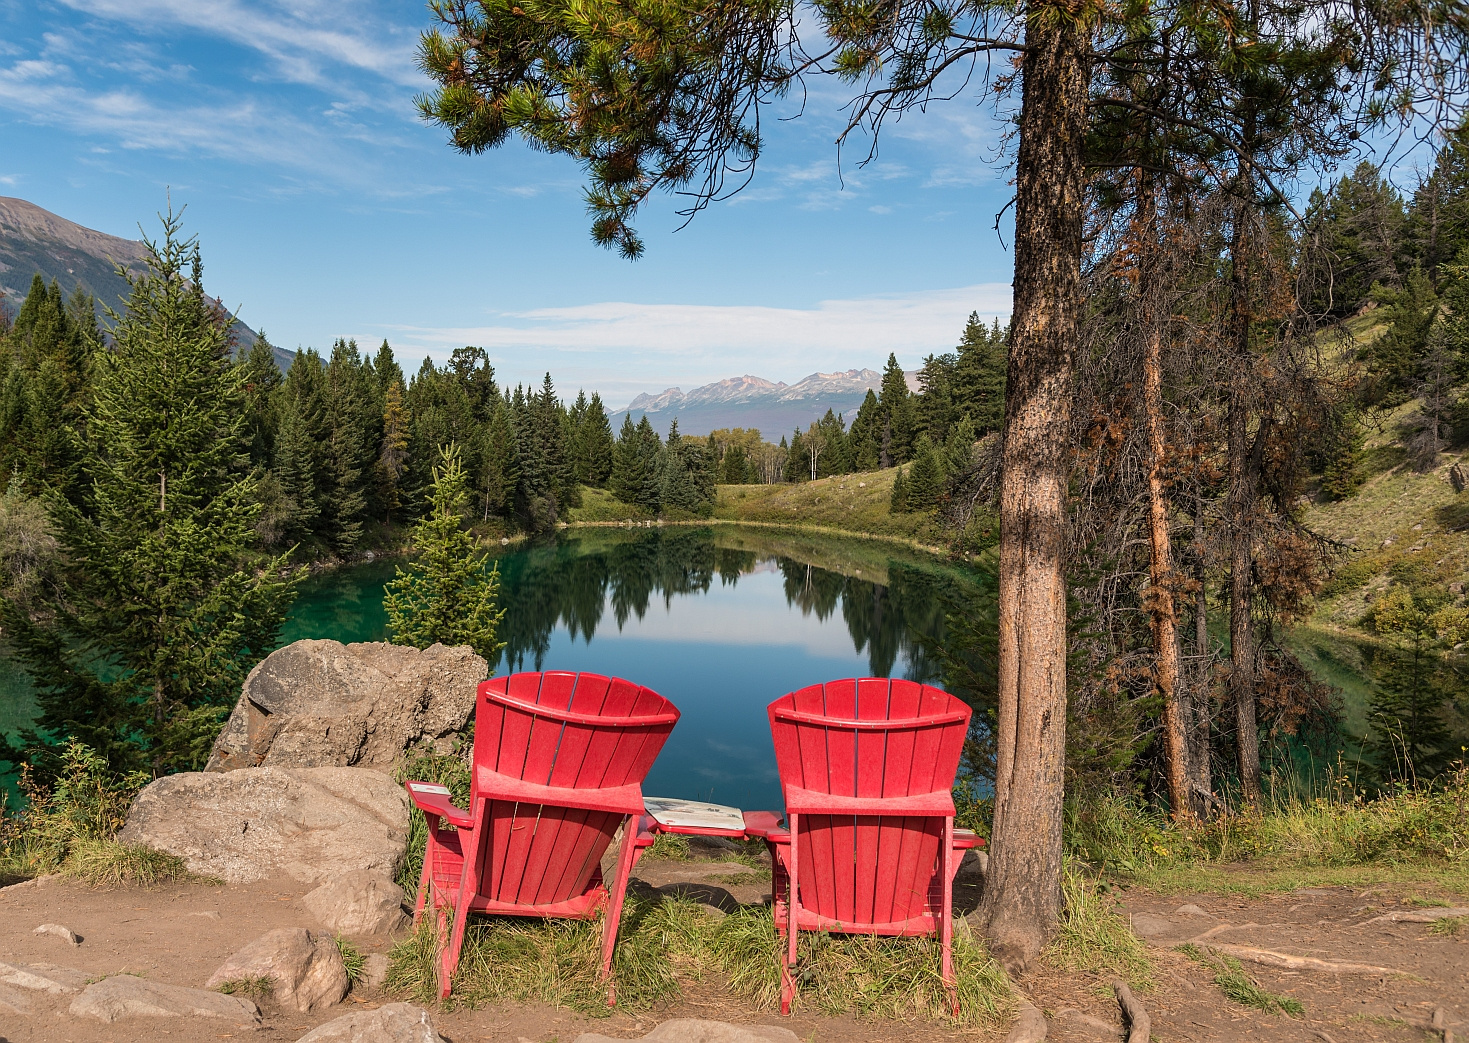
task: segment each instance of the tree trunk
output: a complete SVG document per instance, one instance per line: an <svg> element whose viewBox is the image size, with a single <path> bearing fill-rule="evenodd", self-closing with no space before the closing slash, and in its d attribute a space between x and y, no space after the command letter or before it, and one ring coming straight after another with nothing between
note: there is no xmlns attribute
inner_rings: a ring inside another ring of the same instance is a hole
<svg viewBox="0 0 1469 1043"><path fill-rule="evenodd" d="M1070 385L1078 322L1084 185L1083 150L1087 100L1087 31L1060 8L1049 19L1032 10L1028 26L1016 175L1016 228L1013 331L1009 354L1000 496L997 756L991 850L980 916L992 952L1012 971L1022 971L1039 953L1059 914L1067 695L1066 596L1064 569Z"/></svg>
<svg viewBox="0 0 1469 1043"><path fill-rule="evenodd" d="M1163 470L1165 462L1166 443L1162 410L1162 324L1150 276L1145 271L1140 282L1144 313L1144 405L1148 450L1148 522L1150 553L1150 586L1148 597L1155 657L1154 672L1155 690L1162 703L1162 723L1165 769L1170 806L1174 819L1191 818L1188 781L1188 748L1180 697L1177 620L1174 590L1174 571ZM1146 222L1148 242L1141 262L1148 267L1156 238L1152 219Z"/></svg>
<svg viewBox="0 0 1469 1043"><path fill-rule="evenodd" d="M1231 337L1234 354L1229 389L1228 450L1230 538L1230 626L1231 648L1230 690L1236 713L1237 745L1241 794L1246 803L1257 806L1261 797L1260 770L1254 678L1255 659L1252 608L1252 527L1255 496L1255 474L1250 452L1248 422L1251 401L1252 361L1250 342L1251 310L1247 231L1250 201L1241 197L1236 208L1231 254L1232 272L1231 297Z"/></svg>
<svg viewBox="0 0 1469 1043"><path fill-rule="evenodd" d="M1196 498L1194 518L1195 576L1195 650L1199 660L1199 668L1194 686L1191 767L1192 783L1201 803L1200 814L1208 815L1208 801L1212 794L1211 761L1210 650L1207 619L1207 564L1202 495Z"/></svg>

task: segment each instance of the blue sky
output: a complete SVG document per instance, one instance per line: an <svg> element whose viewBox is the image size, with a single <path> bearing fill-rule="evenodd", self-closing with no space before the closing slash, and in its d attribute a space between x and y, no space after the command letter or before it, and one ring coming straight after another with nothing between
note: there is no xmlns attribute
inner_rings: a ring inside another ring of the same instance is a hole
<svg viewBox="0 0 1469 1043"><path fill-rule="evenodd" d="M171 195L204 248L206 286L279 345L327 347L339 335L373 346L385 336L408 366L466 343L485 345L505 379L536 380L548 368L562 389L597 388L616 407L638 393L747 373L791 382L813 371L880 366L891 350L911 369L927 352L952 348L968 312L1009 313L1009 225L993 226L1010 195L1007 168L996 159L1000 124L972 96L941 104L886 130L878 162L858 169L850 151L840 173L834 140L842 124L843 93L814 93L799 120L765 122L770 131L754 183L728 203L715 204L681 232L673 197L657 196L638 224L648 247L644 259L630 263L590 242L578 167L569 159L535 153L515 141L490 154L465 158L447 147L443 132L418 121L411 98L428 86L413 64L416 39L430 17L421 3L331 0L0 0L0 194L20 197L89 227L135 239Z"/></svg>

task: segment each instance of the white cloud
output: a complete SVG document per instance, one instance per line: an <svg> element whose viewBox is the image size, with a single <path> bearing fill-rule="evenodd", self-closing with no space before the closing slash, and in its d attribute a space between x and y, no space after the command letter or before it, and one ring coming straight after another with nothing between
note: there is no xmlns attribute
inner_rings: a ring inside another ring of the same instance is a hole
<svg viewBox="0 0 1469 1043"><path fill-rule="evenodd" d="M536 381L548 368L554 375L575 372L583 386L600 390L610 404L620 405L641 391L659 391L670 386L690 387L746 372L791 383L812 372L880 365L893 353L910 369L927 353L951 350L971 310L987 319L1008 316L1011 306L1010 284L989 283L950 289L821 302L810 308L781 308L746 305L645 304L613 302L502 313L493 324L469 327L381 326L356 334L365 343L387 336L401 357L411 359L424 352L442 360L454 347L469 344L484 346L507 381Z"/></svg>
<svg viewBox="0 0 1469 1043"><path fill-rule="evenodd" d="M184 27L256 50L274 61L280 73L296 82L320 85L333 79L323 65L337 64L368 71L399 85L418 86L424 81L413 65L417 31L373 17L363 3L346 0L307 0L294 2L278 0L249 4L232 0L61 0L68 6L87 15L125 22L133 26L168 31Z"/></svg>

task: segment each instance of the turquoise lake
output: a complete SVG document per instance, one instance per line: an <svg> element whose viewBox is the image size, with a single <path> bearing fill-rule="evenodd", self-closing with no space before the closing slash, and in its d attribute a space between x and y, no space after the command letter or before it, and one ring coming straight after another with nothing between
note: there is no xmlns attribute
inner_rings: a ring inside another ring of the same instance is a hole
<svg viewBox="0 0 1469 1043"><path fill-rule="evenodd" d="M552 669L590 671L623 677L655 689L679 706L681 718L643 788L647 794L695 798L750 808L782 806L764 707L774 699L804 685L852 676L892 676L928 681L939 679L931 649L943 641L945 612L992 592L991 577L888 544L728 526L566 530L555 540L496 549L506 616L500 636L507 644L491 672ZM381 586L395 574L396 563L380 561L318 575L305 582L281 637L281 644L303 638L331 638L346 642L387 639ZM15 665L0 658L0 729L10 732L28 722L35 709L28 683Z"/></svg>

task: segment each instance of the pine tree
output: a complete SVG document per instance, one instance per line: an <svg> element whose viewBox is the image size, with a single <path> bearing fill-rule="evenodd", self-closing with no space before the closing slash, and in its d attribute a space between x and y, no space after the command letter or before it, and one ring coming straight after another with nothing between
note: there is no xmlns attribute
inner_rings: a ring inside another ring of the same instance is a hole
<svg viewBox="0 0 1469 1043"><path fill-rule="evenodd" d="M881 419L879 403L876 394L869 388L848 433L849 452L853 469L860 471L873 471L879 467Z"/></svg>
<svg viewBox="0 0 1469 1043"><path fill-rule="evenodd" d="M1320 486L1321 492L1328 500L1339 501L1351 497L1365 480L1364 456L1365 436L1355 410L1345 412L1335 419L1329 434Z"/></svg>
<svg viewBox="0 0 1469 1043"><path fill-rule="evenodd" d="M509 404L500 396L493 409L481 440L481 458L479 470L479 488L483 516L486 521L492 516L509 517L514 509L515 491L519 481L519 471L516 436L512 424Z"/></svg>
<svg viewBox="0 0 1469 1043"><path fill-rule="evenodd" d="M725 484L737 485L750 484L752 479L748 457L743 446L736 443L730 445L726 451L721 464L720 480Z"/></svg>
<svg viewBox="0 0 1469 1043"><path fill-rule="evenodd" d="M440 461L433 471L432 505L429 514L413 528L412 539L415 555L408 568L396 568L396 578L386 585L383 605L388 617L388 628L392 642L424 649L434 644L467 645L493 665L503 643L495 639L505 611L497 608L499 588L498 565L487 568L485 557L476 554L474 538L463 522L469 503L468 480L457 444L443 448Z"/></svg>
<svg viewBox="0 0 1469 1043"><path fill-rule="evenodd" d="M1469 119L1450 135L1437 154L1434 169L1415 192L1410 211L1406 237L1413 247L1418 263L1432 279L1437 280L1444 264L1449 263L1469 244Z"/></svg>
<svg viewBox="0 0 1469 1043"><path fill-rule="evenodd" d="M850 473L853 469L851 461L846 430L841 416L828 409L821 421L815 426L823 445L823 451L817 467L817 477L825 477L833 475Z"/></svg>
<svg viewBox="0 0 1469 1043"><path fill-rule="evenodd" d="M619 436L614 448L612 465L608 487L616 498L629 505L638 505L642 496L645 479L643 458L638 431L629 414L625 414Z"/></svg>
<svg viewBox="0 0 1469 1043"><path fill-rule="evenodd" d="M636 427L637 449L640 459L640 469L642 477L641 489L634 503L647 511L655 513L661 510L661 476L659 470L659 461L662 450L662 441L645 413Z"/></svg>
<svg viewBox="0 0 1469 1043"><path fill-rule="evenodd" d="M1370 704L1369 719L1372 731L1363 745L1373 754L1380 777L1390 781L1429 781L1446 768L1451 752L1444 712L1451 698L1462 693L1462 685L1448 662L1453 646L1469 637L1469 612L1450 606L1442 607L1441 592L1416 593L1399 584L1380 596L1373 610L1374 627L1390 644L1373 666L1378 686Z"/></svg>
<svg viewBox="0 0 1469 1043"><path fill-rule="evenodd" d="M958 355L952 352L927 356L918 373L920 391L915 401L916 428L937 444L947 441L950 428L959 418L955 398L955 383Z"/></svg>
<svg viewBox="0 0 1469 1043"><path fill-rule="evenodd" d="M367 471L374 461L380 440L381 419L367 390L361 359L355 342L337 340L327 367L324 402L327 433L322 455L319 533L339 554L350 554L360 541L367 504ZM374 437L373 427L380 429Z"/></svg>
<svg viewBox="0 0 1469 1043"><path fill-rule="evenodd" d="M679 434L676 417L659 458L660 503L663 510L676 510L706 517L712 513L714 502L714 486L712 472L704 446L696 439L685 439Z"/></svg>
<svg viewBox="0 0 1469 1043"><path fill-rule="evenodd" d="M913 398L907 387L905 375L894 354L890 354L883 376L879 396L880 413L883 422L879 435L880 462L884 468L911 459L916 422Z"/></svg>
<svg viewBox="0 0 1469 1043"><path fill-rule="evenodd" d="M1389 303L1391 324L1387 330L1363 349L1371 376L1368 398L1373 404L1385 406L1400 404L1407 398L1413 379L1426 352L1429 333L1439 312L1439 299L1428 276L1422 269L1415 267L1405 277L1403 291L1393 294L1380 286L1374 287L1373 295Z"/></svg>
<svg viewBox="0 0 1469 1043"><path fill-rule="evenodd" d="M805 439L800 431L796 430L793 434L787 448L783 474L784 481L791 483L799 483L811 480L810 463Z"/></svg>
<svg viewBox="0 0 1469 1043"><path fill-rule="evenodd" d="M276 401L283 379L265 334L261 332L241 363L246 401L248 450L252 465L267 469L273 456L277 424Z"/></svg>
<svg viewBox="0 0 1469 1043"><path fill-rule="evenodd" d="M593 392L582 422L582 451L586 464L586 484L600 488L607 484L612 467L614 439L605 407L598 392Z"/></svg>
<svg viewBox="0 0 1469 1043"><path fill-rule="evenodd" d="M907 513L912 509L909 504L908 489L908 483L904 473L904 469L900 465L895 476L890 499L890 511L895 514Z"/></svg>
<svg viewBox="0 0 1469 1043"><path fill-rule="evenodd" d="M408 441L409 418L404 402L404 387L399 379L389 385L384 395L383 433L377 464L378 498L382 504L384 520L390 520L392 512L402 506L400 483L408 461Z"/></svg>
<svg viewBox="0 0 1469 1043"><path fill-rule="evenodd" d="M35 616L4 605L6 628L38 688L41 711L38 730L26 737L28 759L46 759L47 737L71 736L94 748L116 768L149 767L154 774L200 766L247 671L273 647L299 575L283 576L284 560L252 561L247 557L259 508L254 478L235 469L246 417L240 369L229 361L228 336L202 289L196 245L178 239L179 220L169 214L161 243L149 243L148 270L132 280L127 314L116 319L111 350L96 357L84 466L93 481L86 511L53 494L48 500L54 531L67 556L61 587Z"/></svg>
<svg viewBox="0 0 1469 1043"><path fill-rule="evenodd" d="M971 313L958 347L953 386L956 415L971 419L978 436L1001 429L1004 418L1004 402L1007 361L1006 347L1009 337L1009 329L1001 329L997 319L987 331L976 313Z"/></svg>
<svg viewBox="0 0 1469 1043"><path fill-rule="evenodd" d="M944 491L945 474L936 449L926 434L919 436L913 452L913 460L908 472L906 482L906 503L908 511L927 511L936 508Z"/></svg>
<svg viewBox="0 0 1469 1043"><path fill-rule="evenodd" d="M14 482L30 494L53 488L77 502L85 495L78 467L83 450L82 433L92 357L99 344L89 305L85 324L77 319L54 281L49 288L38 274L7 338L10 345L10 365L0 369L0 489Z"/></svg>
<svg viewBox="0 0 1469 1043"><path fill-rule="evenodd" d="M1311 197L1306 216L1311 232L1303 244L1308 249L1304 270L1310 307L1319 314L1343 317L1354 314L1370 296L1375 283L1395 291L1401 284L1401 271L1407 268L1408 241L1404 233L1407 219L1403 198L1372 163L1364 161L1324 193L1318 190Z"/></svg>

